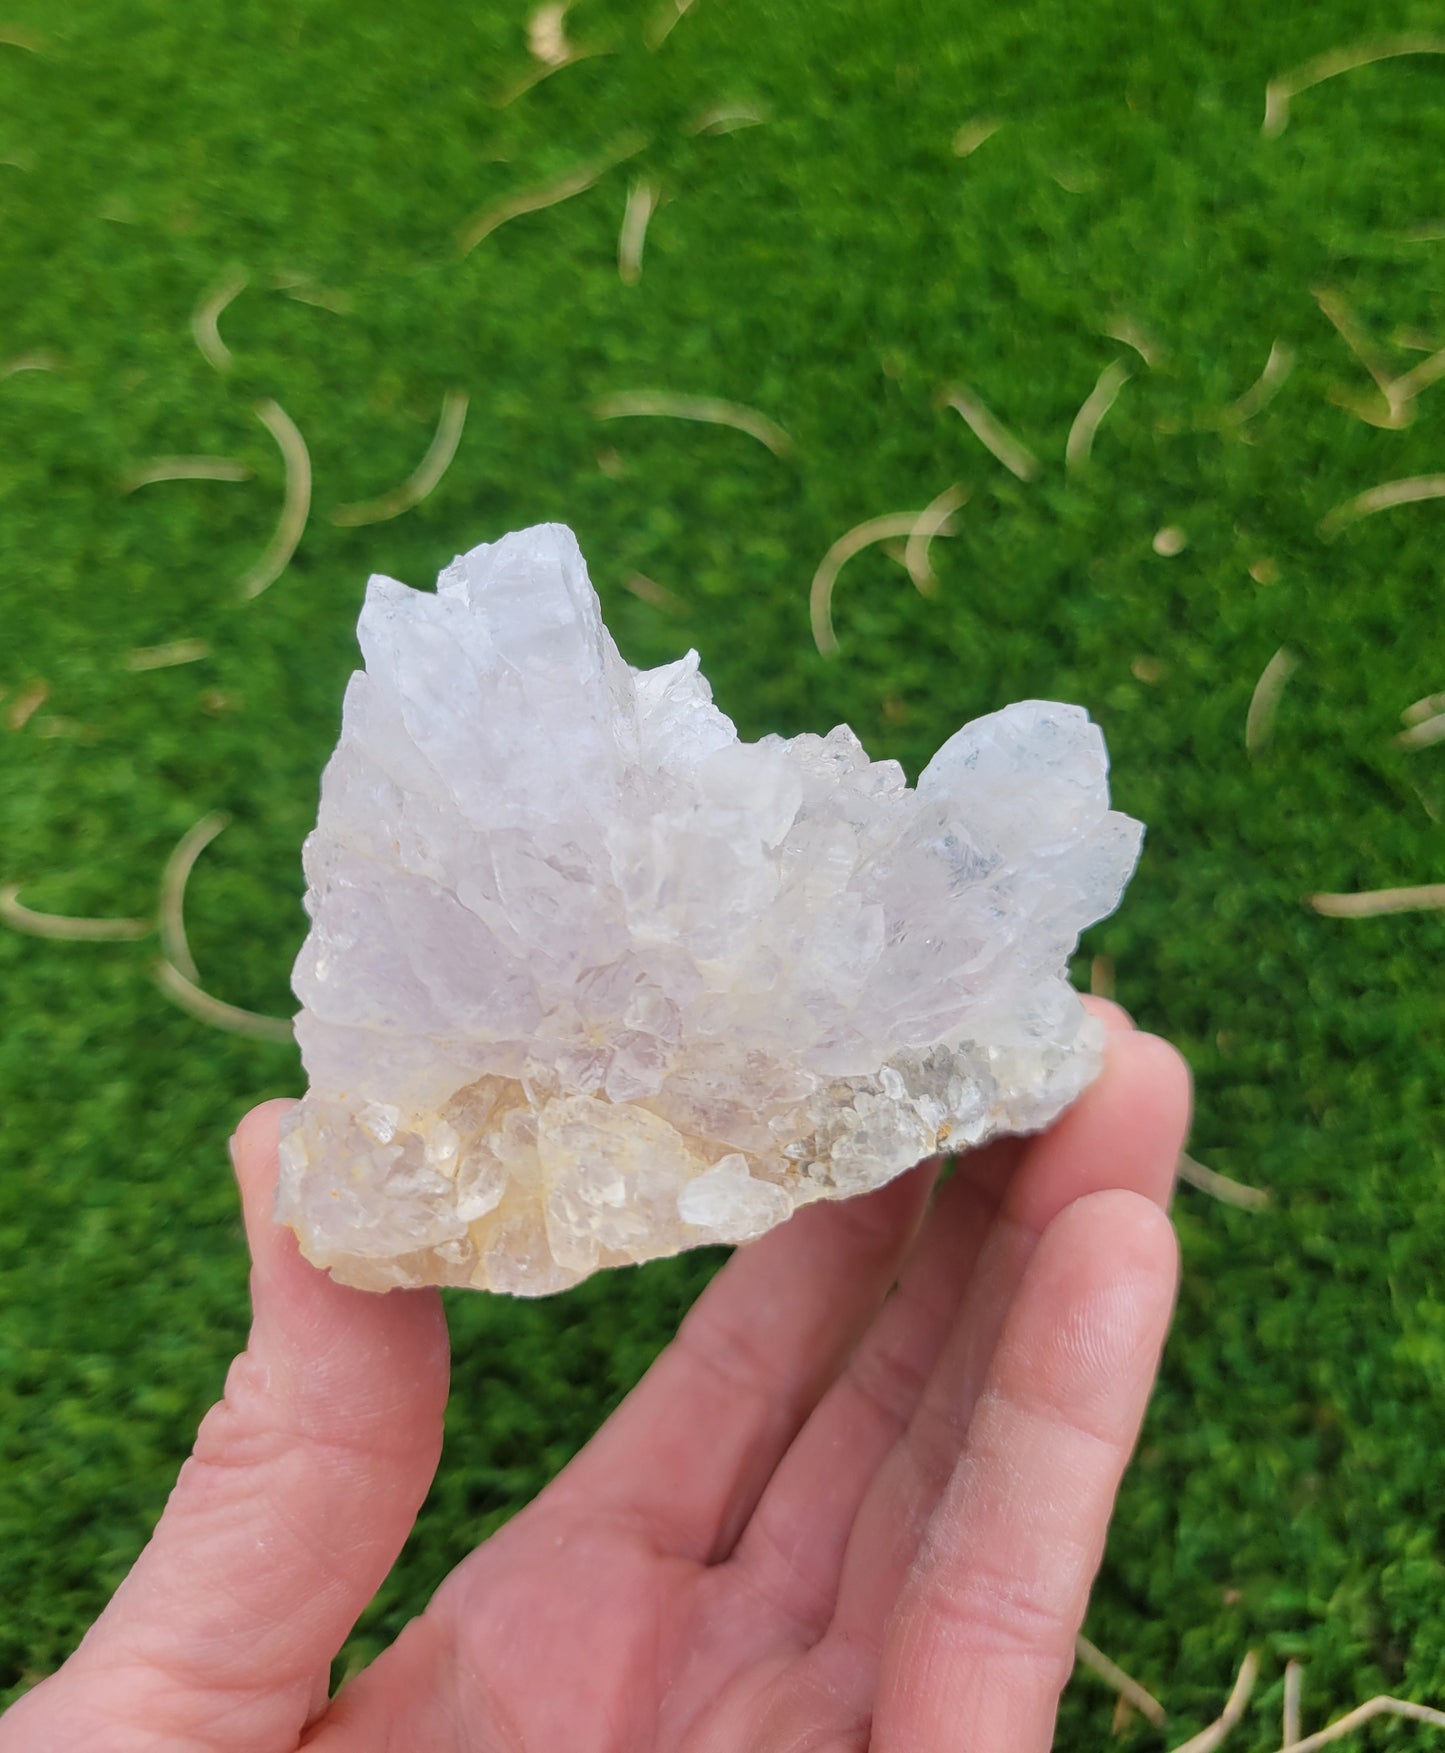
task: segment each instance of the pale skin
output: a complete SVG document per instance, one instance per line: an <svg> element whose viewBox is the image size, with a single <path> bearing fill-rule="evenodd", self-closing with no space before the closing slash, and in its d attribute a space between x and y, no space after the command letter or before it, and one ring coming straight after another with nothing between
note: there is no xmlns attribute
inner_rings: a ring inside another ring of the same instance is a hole
<svg viewBox="0 0 1445 1753"><path fill-rule="evenodd" d="M466 1558L389 1649L331 1698L328 1666L409 1534L440 1457L449 1343L435 1292L372 1294L343 1289L309 1266L269 1218L280 1102L253 1110L232 1144L252 1255L253 1328L148 1546L74 1656L0 1718L0 1753L192 1751L243 1753L1005 1753L1045 1753L1120 1479L1136 1440L1172 1309L1178 1262L1166 1208L1189 1114L1189 1074L1173 1049L1100 1004L1110 1034L1104 1075L1048 1133L971 1153L935 1198L932 1164L859 1201L812 1207L731 1258L627 1402L539 1498Z"/></svg>

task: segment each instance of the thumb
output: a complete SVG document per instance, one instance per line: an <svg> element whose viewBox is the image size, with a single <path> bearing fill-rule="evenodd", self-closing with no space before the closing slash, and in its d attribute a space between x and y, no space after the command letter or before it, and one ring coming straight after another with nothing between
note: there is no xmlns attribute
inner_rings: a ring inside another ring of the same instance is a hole
<svg viewBox="0 0 1445 1753"><path fill-rule="evenodd" d="M291 1748L326 1700L330 1664L359 1613L389 1572L415 1520L439 1459L449 1353L441 1302L434 1291L369 1293L341 1287L302 1260L293 1235L272 1223L278 1125L287 1103L259 1107L243 1120L232 1146L252 1260L253 1323L247 1349L230 1367L223 1399L208 1413L150 1543L69 1664L21 1703L40 1705L47 1690L80 1720L120 1722L223 1750Z"/></svg>

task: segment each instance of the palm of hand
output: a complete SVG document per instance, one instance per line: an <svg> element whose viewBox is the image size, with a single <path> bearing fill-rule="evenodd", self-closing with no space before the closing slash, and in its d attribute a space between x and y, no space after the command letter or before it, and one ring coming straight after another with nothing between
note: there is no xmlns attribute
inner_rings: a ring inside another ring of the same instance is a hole
<svg viewBox="0 0 1445 1753"><path fill-rule="evenodd" d="M1163 1211L1187 1113L1187 1077L1173 1052L1111 1013L1110 1061L1101 1082L1048 1134L975 1152L929 1206L934 1170L924 1168L867 1199L809 1211L732 1258L630 1400L541 1497L462 1563L391 1649L329 1701L329 1659L399 1551L435 1467L445 1393L445 1338L435 1297L346 1293L309 1269L267 1221L276 1111L259 1109L238 1136L238 1163L253 1247L256 1326L149 1548L73 1660L0 1721L0 1753L28 1753L105 1724L104 1747L306 1748L316 1753L637 1753L1045 1750L1117 1486L1153 1379L1175 1280L1173 1243ZM265 1558L285 1540L290 1562Z"/></svg>

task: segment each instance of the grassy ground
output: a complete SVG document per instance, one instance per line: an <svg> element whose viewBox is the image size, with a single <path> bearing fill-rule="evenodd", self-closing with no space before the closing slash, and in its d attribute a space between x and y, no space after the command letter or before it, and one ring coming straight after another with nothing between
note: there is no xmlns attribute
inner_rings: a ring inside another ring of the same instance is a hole
<svg viewBox="0 0 1445 1753"><path fill-rule="evenodd" d="M1266 82L1324 50L1439 22L1428 0L1263 9L1216 0L960 8L946 0L697 3L659 46L655 0L582 0L567 20L575 43L604 51L501 103L529 72L524 6L197 0L7 0L0 27L0 360L48 364L0 378L0 876L40 910L146 916L170 847L206 811L233 818L196 867L186 909L203 982L227 1002L281 1015L301 926L298 853L336 721L367 571L425 584L458 548L545 517L575 525L624 653L649 665L693 646L745 735L852 723L873 751L917 767L960 720L1027 694L1084 702L1107 731L1119 804L1149 823L1148 850L1124 908L1085 948L1113 960L1118 996L1188 1053L1199 1083L1194 1155L1274 1194L1261 1213L1180 1194L1186 1273L1177 1327L1087 1629L1169 1705L1166 1736L1135 1720L1114 1745L1163 1748L1214 1716L1245 1648L1262 1651L1262 1680L1235 1746L1275 1747L1283 1661L1305 1660L1307 1723L1383 1689L1445 1703L1445 1146L1439 982L1445 915L1323 919L1301 897L1440 879L1445 751L1396 748L1400 709L1444 685L1439 506L1403 506L1322 537L1320 518L1361 489L1442 468L1445 385L1421 393L1411 424L1384 430L1338 404L1371 381L1313 295L1333 291L1399 374L1445 343L1445 63L1422 55L1381 62L1301 93L1277 139L1260 135ZM172 1007L151 979L156 943L50 942L0 929L0 1309L0 1687L19 1688L61 1660L140 1547L245 1324L244 1263L223 1140L250 1101L299 1087L291 1050L222 1033ZM471 1542L533 1493L635 1378L716 1262L700 1256L605 1279L551 1304L454 1299L458 1362L447 1457L417 1534L351 1653L376 1649ZM860 519L919 507L954 481L973 490L926 601L881 550L850 563L836 591L837 656L813 649L807 585L828 544ZM254 404L280 403L310 445L315 505L294 562L264 596L244 603L235 584L269 539L283 498L282 459ZM423 454L449 388L472 398L456 462L419 509L373 529L336 528L329 513L401 482ZM727 397L766 412L793 436L785 459L736 430L657 419L598 422L595 399L637 389ZM456 238L474 214L636 146L575 198L504 224L463 259ZM1004 470L938 395L963 382L1041 459L1029 483ZM1065 435L1101 371L1119 358L1133 370L1080 472L1065 474ZM254 478L120 488L128 469L175 452L238 458ZM617 229L634 180L661 186L638 284L618 278ZM191 313L234 267L248 280L219 322L234 363L218 372L191 339ZM1104 1745L1113 1700L1087 1675L1066 1696L1059 1746ZM1243 733L1255 680L1282 645L1300 660L1253 759ZM1227 420L1279 341L1296 362L1268 407ZM206 644L197 662L135 671L126 654L183 638ZM1357 1744L1405 1747L1426 1731L1385 1724ZM953 140L975 118L1001 124L968 156ZM720 109L762 119L724 134L698 125ZM672 593L659 605L626 588L638 572Z"/></svg>

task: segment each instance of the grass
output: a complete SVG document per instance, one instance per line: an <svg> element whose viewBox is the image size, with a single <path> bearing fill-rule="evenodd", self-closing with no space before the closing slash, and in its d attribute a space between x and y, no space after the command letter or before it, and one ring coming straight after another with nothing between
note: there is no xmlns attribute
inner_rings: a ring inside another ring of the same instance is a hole
<svg viewBox="0 0 1445 1753"><path fill-rule="evenodd" d="M1425 0L1266 9L1213 0L997 7L699 0L661 41L656 0L582 0L566 22L581 59L498 105L529 77L525 7L335 1L8 0L0 38L0 360L51 365L0 376L0 876L36 911L125 918L153 914L164 861L198 817L224 810L232 825L199 856L186 897L189 943L206 988L226 1003L278 1016L302 930L298 853L335 728L366 573L426 584L457 549L545 517L575 525L624 653L650 665L697 645L720 702L748 735L852 723L873 752L917 767L962 719L1032 694L1083 702L1107 731L1119 804L1149 824L1147 853L1124 907L1084 948L1113 960L1118 997L1187 1052L1199 1085L1193 1155L1274 1195L1260 1212L1179 1194L1185 1273L1178 1322L1087 1625L1091 1638L1164 1698L1167 1731L1134 1720L1112 1745L1162 1749L1213 1719L1250 1645L1262 1676L1231 1747L1277 1747L1286 1660L1304 1661L1306 1729L1379 1690L1445 1701L1445 1140L1439 983L1445 913L1323 918L1303 897L1440 880L1445 750L1398 748L1401 709L1442 687L1440 502L1401 504L1323 536L1321 519L1379 484L1439 473L1445 385L1425 389L1398 430L1367 423L1336 398L1379 396L1314 294L1331 293L1403 374L1422 359L1390 336L1445 342L1445 61L1401 56L1299 91L1277 138L1260 133L1266 85L1324 53L1436 23ZM223 1141L251 1101L300 1086L289 1048L221 1033L174 1007L152 979L156 942L43 941L0 926L0 1457L0 1687L15 1691L62 1660L139 1549L246 1324L244 1258ZM533 1493L636 1378L716 1262L703 1255L606 1278L552 1303L454 1298L458 1363L446 1458L420 1527L347 1657L374 1652L469 1545ZM970 490L925 599L880 547L851 559L833 603L838 654L821 656L809 634L808 583L831 544L865 519L926 504L953 482ZM314 490L298 550L263 597L242 600L286 504L285 462L256 405L282 408L309 450ZM453 394L471 398L455 459L424 501L386 524L348 529L332 514L408 481ZM719 424L594 418L599 401L643 392L740 403L790 435L785 457ZM1004 469L947 403L961 385L1040 462L1031 481ZM1059 1747L1103 1746L1113 1699L1086 1675L1065 1696ZM1065 441L1092 388L1119 358L1132 374L1070 475ZM635 285L618 276L619 228L636 178L660 191ZM1299 660L1250 759L1245 719L1264 666L1284 646ZM128 484L152 461L226 457L253 477ZM197 307L245 274L219 321L221 371L191 336ZM201 640L202 658L138 670L128 654ZM1423 1745L1429 1731L1387 1722L1356 1745ZM1295 367L1239 410L1279 347ZM1145 337L1153 367L1111 331Z"/></svg>

